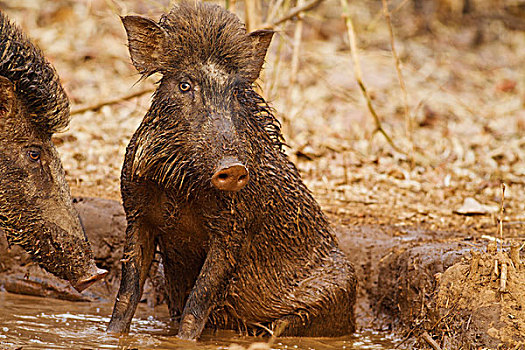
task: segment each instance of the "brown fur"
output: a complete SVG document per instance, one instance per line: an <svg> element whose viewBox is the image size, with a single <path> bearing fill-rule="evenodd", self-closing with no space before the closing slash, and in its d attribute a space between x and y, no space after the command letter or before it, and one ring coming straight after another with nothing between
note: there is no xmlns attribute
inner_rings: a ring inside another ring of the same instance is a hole
<svg viewBox="0 0 525 350"><path fill-rule="evenodd" d="M172 317L180 320L179 338L198 339L204 326L238 329L256 333L273 328L277 334L300 336L336 336L351 333L355 328L354 312L356 280L353 268L339 248L326 218L302 181L297 170L284 153L279 125L268 105L253 89L252 84L259 74L272 33L268 31L249 33L235 16L215 5L182 3L156 23L141 17L124 17L123 22L128 34L131 57L138 70L145 75L160 71L163 75L149 111L128 145L121 178L123 199L128 225L121 285L108 331L127 332L141 292L157 243L162 254L167 282L167 296ZM237 192L222 191L212 186L211 179L216 169L228 159L233 159L247 168L250 178L248 184ZM180 83L189 82L191 89L181 90Z"/></svg>
<svg viewBox="0 0 525 350"><path fill-rule="evenodd" d="M69 125L69 101L64 91L54 68L44 57L40 49L34 45L15 25L11 24L5 14L0 12L0 67L0 74L9 80L14 84L17 96L26 108L30 116L29 120L41 130L49 134L59 131Z"/></svg>

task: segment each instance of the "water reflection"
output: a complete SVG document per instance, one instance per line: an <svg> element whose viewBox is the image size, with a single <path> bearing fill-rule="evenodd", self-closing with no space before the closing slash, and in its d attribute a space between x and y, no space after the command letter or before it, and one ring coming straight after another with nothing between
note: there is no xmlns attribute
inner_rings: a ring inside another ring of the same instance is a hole
<svg viewBox="0 0 525 350"><path fill-rule="evenodd" d="M252 349L250 350L268 349L264 338L242 337L231 331L205 332L199 342L182 341L174 337L177 329L170 323L166 307L160 307L153 310L140 304L132 324L129 336L115 337L105 333L112 309L112 304L104 303L89 303L73 302L17 295L0 292L0 349L116 349L129 350L136 349L233 350ZM301 350L350 349L394 349L394 342L383 334L375 334L371 332L364 332L359 334L342 338L328 339L302 338L281 338L269 348L276 350L293 349Z"/></svg>

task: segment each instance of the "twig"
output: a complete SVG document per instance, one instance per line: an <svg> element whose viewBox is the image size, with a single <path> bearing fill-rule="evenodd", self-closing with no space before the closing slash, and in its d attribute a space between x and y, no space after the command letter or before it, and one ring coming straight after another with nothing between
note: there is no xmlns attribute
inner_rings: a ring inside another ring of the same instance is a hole
<svg viewBox="0 0 525 350"><path fill-rule="evenodd" d="M412 334L414 331L414 329L411 329L408 333L403 339L402 341L394 346L394 349L397 349L402 345L408 340L409 340L412 335Z"/></svg>
<svg viewBox="0 0 525 350"><path fill-rule="evenodd" d="M302 15L298 15L298 20L296 24L294 33L293 52L291 66L291 72L290 83L293 84L296 82L297 75L299 62L299 57L301 44L303 24ZM298 0L297 4L301 7L304 2L304 0Z"/></svg>
<svg viewBox="0 0 525 350"><path fill-rule="evenodd" d="M437 342L425 331L424 333L423 331L422 338L435 350L441 350L441 348Z"/></svg>
<svg viewBox="0 0 525 350"><path fill-rule="evenodd" d="M503 251L503 223L504 217L503 218L504 209L504 198L506 186L502 181L501 185L502 197L501 195L500 209L498 221L498 229L500 237L501 242L500 243L500 250Z"/></svg>
<svg viewBox="0 0 525 350"><path fill-rule="evenodd" d="M388 8L387 0L382 0L383 11L387 24L389 32L390 37L391 49L393 57L395 61L395 65L398 79L402 92L404 108L405 120L405 130L407 138L413 143L412 132L413 130L412 119L410 115L408 103L408 94L406 89L406 85L404 80L401 68L401 64L395 45L395 40L391 18L391 14Z"/></svg>
<svg viewBox="0 0 525 350"><path fill-rule="evenodd" d="M507 264L503 262L501 265L500 284L500 286L499 291L503 293L506 292L507 274Z"/></svg>
<svg viewBox="0 0 525 350"><path fill-rule="evenodd" d="M299 6L299 5L291 9L289 13L279 19L272 22L263 24L262 29L272 29L278 25L291 19L303 12L310 10L320 4L323 0L311 0L304 4L305 5Z"/></svg>
<svg viewBox="0 0 525 350"><path fill-rule="evenodd" d="M148 88L135 92L116 98L104 101L101 101L91 105L76 107L78 108L73 108L69 115L79 114L83 113L87 111L95 111L107 105L111 105L137 97L144 95L144 94L153 92L155 90L152 88Z"/></svg>
<svg viewBox="0 0 525 350"><path fill-rule="evenodd" d="M391 15L392 14L397 12L405 6L410 0L404 0L395 7L397 8L395 8L391 11Z"/></svg>
<svg viewBox="0 0 525 350"><path fill-rule="evenodd" d="M117 1L113 0L105 0L106 4L111 11L112 12L115 14L119 15L119 16L127 12L125 8L124 9L122 4L117 4Z"/></svg>
<svg viewBox="0 0 525 350"><path fill-rule="evenodd" d="M503 242L499 239L495 237L487 235L482 235L481 238L484 239L488 240L492 242L497 242L501 243Z"/></svg>
<svg viewBox="0 0 525 350"><path fill-rule="evenodd" d="M272 0L268 7L268 14L265 23L272 23L276 15L278 10L281 6L282 5L284 0Z"/></svg>
<svg viewBox="0 0 525 350"><path fill-rule="evenodd" d="M343 8L343 15L347 27L351 51L351 55L353 60L356 79L361 91L367 102L367 106L374 119L376 129L373 133L377 132L381 133L392 148L398 152L403 154L407 154L404 152L395 145L390 137L383 128L380 120L372 104L372 102L368 92L363 82L359 59L357 52L357 48L354 27L349 12L348 0L341 0L341 4Z"/></svg>
<svg viewBox="0 0 525 350"><path fill-rule="evenodd" d="M377 23L383 15L380 11L374 17L374 18L370 20L366 26L366 31L372 31L377 25ZM414 1L412 0L403 0L402 2L397 5L394 9L390 11L391 16L392 15L399 11L400 9L410 1Z"/></svg>
<svg viewBox="0 0 525 350"><path fill-rule="evenodd" d="M471 258L469 274L471 276L476 276L478 271L479 263L481 255L478 251L472 250L471 251L472 258Z"/></svg>
<svg viewBox="0 0 525 350"><path fill-rule="evenodd" d="M520 246L518 242L514 242L511 244L510 251L510 258L513 263L516 270L519 270L521 267L521 262L520 258L519 251Z"/></svg>
<svg viewBox="0 0 525 350"><path fill-rule="evenodd" d="M259 26L259 19L257 15L259 11L260 7L259 1L257 0L245 0L245 22L248 33L258 28Z"/></svg>
<svg viewBox="0 0 525 350"><path fill-rule="evenodd" d="M278 36L278 44L275 53L274 57L274 61L272 65L273 69L273 73L271 79L267 82L268 86L265 90L266 90L268 95L271 100L273 96L275 96L279 83L279 78L281 70L282 63L281 54L284 48L284 36Z"/></svg>
<svg viewBox="0 0 525 350"><path fill-rule="evenodd" d="M295 26L293 44L293 50L291 64L291 69L289 82L288 91L286 102L286 106L289 116L284 120L289 137L293 139L293 133L291 127L290 122L294 117L295 111L292 111L293 107L293 102L295 95L296 90L295 86L297 79L297 75L299 63L300 51L303 27L302 15L298 15L298 19ZM298 0L297 4L299 7L303 5L304 0Z"/></svg>
<svg viewBox="0 0 525 350"><path fill-rule="evenodd" d="M225 5L226 9L233 13L237 12L236 11L236 0L225 0Z"/></svg>

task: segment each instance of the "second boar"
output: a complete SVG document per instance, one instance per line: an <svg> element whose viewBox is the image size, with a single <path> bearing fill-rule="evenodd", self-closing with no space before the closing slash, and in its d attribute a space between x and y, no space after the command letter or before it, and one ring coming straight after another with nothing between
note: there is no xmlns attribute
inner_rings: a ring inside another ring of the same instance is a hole
<svg viewBox="0 0 525 350"><path fill-rule="evenodd" d="M53 133L65 128L69 122L69 100L52 65L45 59L42 51L31 42L15 24L11 23L5 14L0 11L0 230L4 231L10 245L21 245L37 263L53 274L69 281L77 290L81 291L106 275L107 271L96 267L90 246L77 213L74 208L60 159L51 139Z"/></svg>

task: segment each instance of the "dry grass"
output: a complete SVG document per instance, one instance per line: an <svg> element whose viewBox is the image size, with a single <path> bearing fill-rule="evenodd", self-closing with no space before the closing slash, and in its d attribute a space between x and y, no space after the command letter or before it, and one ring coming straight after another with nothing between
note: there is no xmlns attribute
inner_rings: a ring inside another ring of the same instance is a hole
<svg viewBox="0 0 525 350"><path fill-rule="evenodd" d="M255 23L263 27L272 22L278 31L268 57L262 86L266 96L278 112L279 118L287 121L286 136L289 154L296 162L310 188L333 219L346 224L424 225L431 228L493 234L495 218L490 216L470 217L453 214L466 197L475 197L481 204L500 204L500 182L505 181L505 238L522 238L525 219L525 65L525 33L507 29L500 20L487 20L478 27L475 23L443 24L437 16L420 20L411 11L411 2L397 1L390 4L398 61L403 63L403 80L410 98L404 98L391 49L391 36L379 2L352 1L349 8L356 30L363 76L369 96L386 132L402 150L416 149L407 155L397 152L381 137L374 137L376 128L369 115L354 74L339 1L327 0L305 15L302 22L289 19L276 25L281 18L286 18L298 4L288 0L259 1L261 9ZM124 33L117 14L135 13L158 17L170 4L168 0L16 1L3 1L1 7L34 37L55 65L76 108L122 97L153 87L154 78L135 85L139 77L129 62ZM74 115L69 131L56 138L74 194L119 198L119 176L125 147L149 106L149 93ZM229 0L229 6L244 18L245 2ZM407 138L406 110L414 122ZM295 35L297 25L302 25L301 36ZM290 91L294 91L293 99L286 101ZM424 32L423 21L432 32ZM299 39L300 51L293 50Z"/></svg>

